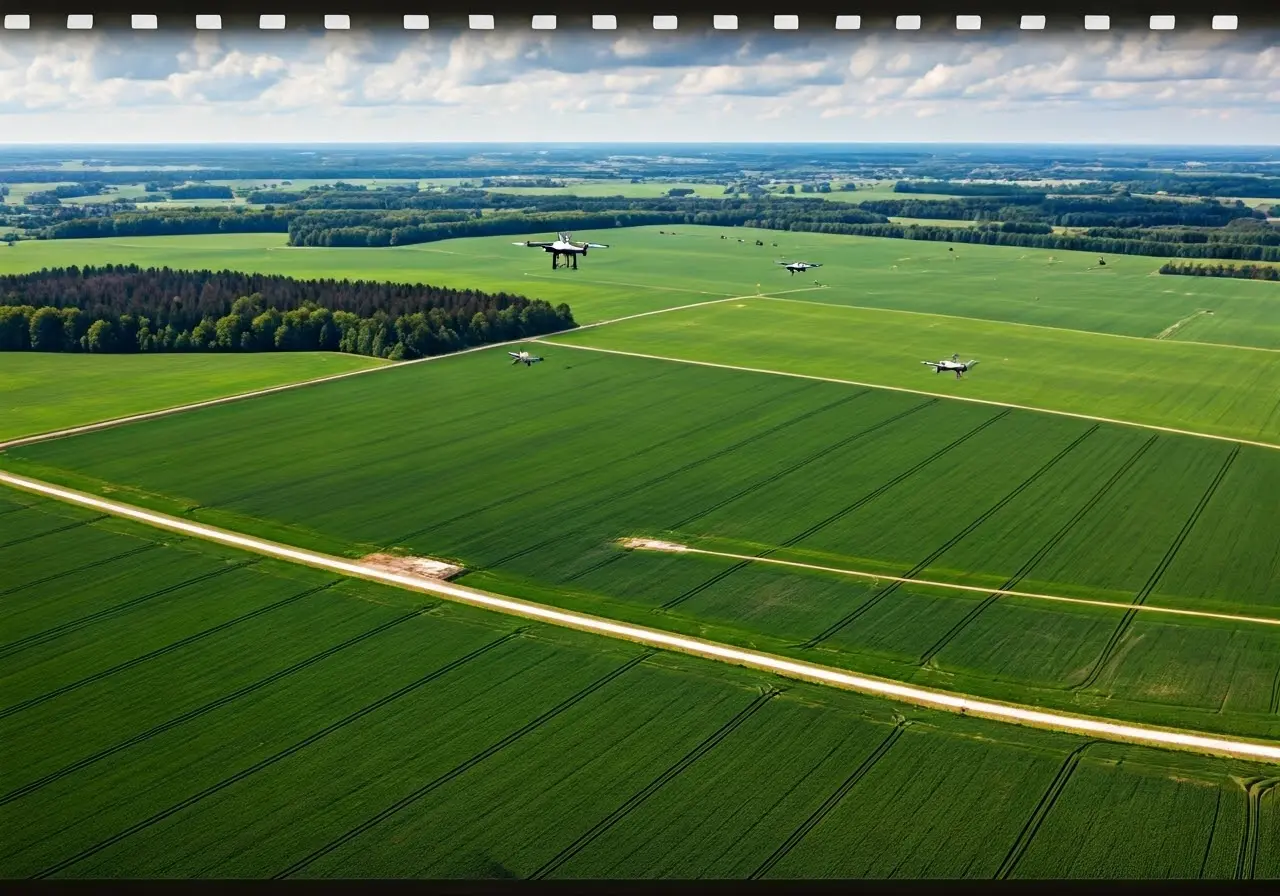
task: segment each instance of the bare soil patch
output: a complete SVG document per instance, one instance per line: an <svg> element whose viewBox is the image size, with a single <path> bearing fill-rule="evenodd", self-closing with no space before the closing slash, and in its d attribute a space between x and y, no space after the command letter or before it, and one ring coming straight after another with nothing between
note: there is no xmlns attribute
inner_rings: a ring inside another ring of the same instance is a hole
<svg viewBox="0 0 1280 896"><path fill-rule="evenodd" d="M360 562L365 565L388 572L413 575L442 580L450 580L465 571L463 567L430 558L379 553L363 556Z"/></svg>

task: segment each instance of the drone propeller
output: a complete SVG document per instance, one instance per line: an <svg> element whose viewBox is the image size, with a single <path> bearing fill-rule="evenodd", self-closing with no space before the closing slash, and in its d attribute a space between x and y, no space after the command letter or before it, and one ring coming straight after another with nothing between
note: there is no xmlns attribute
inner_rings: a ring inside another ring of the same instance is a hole
<svg viewBox="0 0 1280 896"><path fill-rule="evenodd" d="M586 243L585 246L587 248L609 248L609 246L605 244L591 243Z"/></svg>

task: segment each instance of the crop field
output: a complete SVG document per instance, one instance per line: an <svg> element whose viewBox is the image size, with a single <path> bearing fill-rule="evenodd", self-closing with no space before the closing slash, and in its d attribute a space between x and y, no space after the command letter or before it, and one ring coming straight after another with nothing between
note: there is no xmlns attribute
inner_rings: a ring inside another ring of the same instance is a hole
<svg viewBox="0 0 1280 896"><path fill-rule="evenodd" d="M1020 326L961 318L834 306L794 295L715 304L556 337L552 342L848 380L1090 415L1280 445L1280 352L1156 340L1116 339L1089 333ZM963 382L922 368L920 360L949 357L954 348L986 364Z"/></svg>
<svg viewBox="0 0 1280 896"><path fill-rule="evenodd" d="M6 877L640 877L1013 876L1096 875L1263 876L1274 867L1276 823L1262 767L1133 747L1088 745L1073 737L939 714L512 619L200 543L7 489L0 491L0 563L4 563L0 791L0 872ZM1097 829L1099 818L1119 833L1150 820L1147 807L1167 795L1150 848L1121 850Z"/></svg>
<svg viewBox="0 0 1280 896"><path fill-rule="evenodd" d="M578 271L551 271L546 254L510 245L521 237L484 237L391 248L358 249L288 248L285 235L263 234L41 241L25 241L0 250L0 273L28 272L47 267L117 263L196 269L228 269L311 278L373 279L517 293L571 305L580 324L717 298L808 289L792 295L825 303L937 314L1149 338L1168 333L1160 342L1199 341L1280 349L1280 318L1275 313L1280 287L1270 282L1156 275L1161 260L1136 256L1110 256L1101 268L1095 254L999 247L728 228L680 226L619 229L579 235L608 243L612 248L591 253ZM773 262L798 259L823 263L823 268L797 278ZM1116 350L1109 339L1099 351ZM967 350L949 344L944 351Z"/></svg>
<svg viewBox="0 0 1280 896"><path fill-rule="evenodd" d="M362 356L333 353L265 353L248 355L184 354L142 355L77 355L28 352L0 352L0 440L9 439L212 399L229 395L382 365L383 361Z"/></svg>
<svg viewBox="0 0 1280 896"><path fill-rule="evenodd" d="M121 491L136 503L287 543L350 556L394 548L460 563L476 587L959 691L1158 723L1255 736L1280 735L1279 627L1280 527L1260 495L1280 481L1280 451L876 389L547 347L547 364L511 370L500 350L490 350L6 451L0 461L12 471L95 491ZM622 551L615 542L627 536L658 537L734 557ZM845 574L842 570L969 586L973 591ZM1163 608L1219 614L1220 618L1160 614ZM999 596L1001 589L1078 601Z"/></svg>

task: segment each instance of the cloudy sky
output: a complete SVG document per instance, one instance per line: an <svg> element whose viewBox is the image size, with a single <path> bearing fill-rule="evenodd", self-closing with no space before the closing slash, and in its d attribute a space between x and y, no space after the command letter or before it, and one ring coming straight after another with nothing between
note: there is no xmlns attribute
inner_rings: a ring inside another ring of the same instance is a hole
<svg viewBox="0 0 1280 896"><path fill-rule="evenodd" d="M489 32L327 32L49 33L0 31L0 143L60 142L699 141L1014 142L1280 144L1280 35L1273 33L1102 33L1067 37L989 32L941 35L858 32L537 32L521 29Z"/></svg>

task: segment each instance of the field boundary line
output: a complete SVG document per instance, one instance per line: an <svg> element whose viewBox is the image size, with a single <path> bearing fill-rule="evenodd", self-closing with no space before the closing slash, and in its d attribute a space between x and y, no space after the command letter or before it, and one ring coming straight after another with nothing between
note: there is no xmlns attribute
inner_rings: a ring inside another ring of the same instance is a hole
<svg viewBox="0 0 1280 896"><path fill-rule="evenodd" d="M295 548L107 500L40 481L0 472L0 483L102 511L159 528L182 533L270 557L426 593L474 607L752 669L792 679L826 685L932 709L985 718L989 720L1149 746L1280 763L1280 743L1237 739L1213 734L1116 721L1104 718L1054 712L936 690L682 635L495 594L434 579L394 573L344 559Z"/></svg>
<svg viewBox="0 0 1280 896"><path fill-rule="evenodd" d="M743 366L707 361L650 354L564 342L551 342L549 337L538 337L526 341L543 345L704 367L795 378L940 398L991 406L1056 415L1095 422L1127 426L1174 434L1208 439L1276 450L1280 450L1280 444L1182 429L1154 424L1090 415L1082 413L944 393L818 375Z"/></svg>
<svg viewBox="0 0 1280 896"><path fill-rule="evenodd" d="M1100 607L1128 611L1135 610L1245 623L1280 626L1280 617L1259 617L1148 605L1135 605L1122 602L968 585L893 575L766 557L724 552L666 543L646 543L642 539L628 549L635 550L670 553L682 553L711 556L725 559L744 560L888 582L956 590L985 595L998 595Z"/></svg>
<svg viewBox="0 0 1280 896"><path fill-rule="evenodd" d="M453 352L405 361L379 363L369 367L265 388L96 422L64 429L18 437L0 442L0 452L11 448L69 437L99 430L277 393L385 370L399 369L408 366L501 347L536 342L537 338L523 338L471 347ZM550 333L538 338L547 338L658 314L686 310L711 304L762 297L762 293L729 297L644 312L581 325L574 328Z"/></svg>
<svg viewBox="0 0 1280 896"><path fill-rule="evenodd" d="M757 298L838 309L846 309L942 318L982 323L988 323L1061 332L1148 342L1163 342L1175 345L1186 345L1271 353L1280 353L1280 348L1271 348L1238 344L1162 338L1162 336L1139 336L1023 322L914 310L807 300L782 298L780 294L762 294ZM1198 311L1177 322L1174 329L1178 328L1206 312Z"/></svg>

